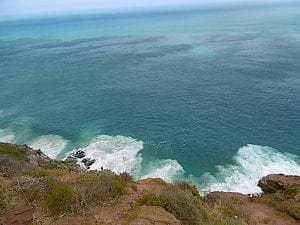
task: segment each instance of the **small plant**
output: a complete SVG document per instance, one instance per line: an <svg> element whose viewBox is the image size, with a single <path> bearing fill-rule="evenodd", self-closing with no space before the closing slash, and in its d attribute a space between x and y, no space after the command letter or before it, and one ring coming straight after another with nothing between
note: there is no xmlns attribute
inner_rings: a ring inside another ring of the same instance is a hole
<svg viewBox="0 0 300 225"><path fill-rule="evenodd" d="M112 176L112 182L110 190L111 192L111 196L114 198L120 197L126 194L126 186L124 180L119 176L116 175Z"/></svg>
<svg viewBox="0 0 300 225"><path fill-rule="evenodd" d="M274 193L257 197L252 197L251 200L252 201L257 203L261 203L269 205L280 211L284 212L293 217L297 220L300 221L300 208L298 202L299 202L300 190L300 185L294 185L290 187L289 187L285 190L279 190Z"/></svg>
<svg viewBox="0 0 300 225"><path fill-rule="evenodd" d="M23 169L23 174L27 176L34 177L44 177L49 176L49 171L43 168L29 168L24 170Z"/></svg>
<svg viewBox="0 0 300 225"><path fill-rule="evenodd" d="M138 201L138 205L142 205L155 206L162 206L162 202L161 201L160 196L154 193L150 192L151 193L148 193L142 196Z"/></svg>
<svg viewBox="0 0 300 225"><path fill-rule="evenodd" d="M0 143L0 155L4 155L9 158L11 159L20 160L25 160L26 158L26 149L19 147L21 146L16 146L4 143Z"/></svg>
<svg viewBox="0 0 300 225"><path fill-rule="evenodd" d="M80 206L80 208L85 208L99 204L100 204L106 201L110 198L117 198L122 196L126 194L126 184L122 178L118 175L112 174L114 173L103 171L105 172L90 172L87 174L81 174L81 182L75 185L74 187L76 190L76 201Z"/></svg>
<svg viewBox="0 0 300 225"><path fill-rule="evenodd" d="M157 194L151 193L146 194L142 198L138 200L138 205L159 206L165 208L169 212L173 214L185 225L196 225L200 224L205 221L207 221L208 215L206 209L202 206L202 202L198 196L194 196L190 190L186 185L178 186L174 186L170 185L170 186L163 190Z"/></svg>
<svg viewBox="0 0 300 225"><path fill-rule="evenodd" d="M242 223L238 220L233 217L228 216L221 213L219 208L214 212L211 207L204 203L197 190L195 187L184 182L174 185L170 185L165 189L157 193L153 193L151 192L146 194L139 199L137 203L140 207L142 205L153 206L157 206L165 208L169 212L173 214L176 218L180 220L183 225L236 225L241 225Z"/></svg>
<svg viewBox="0 0 300 225"><path fill-rule="evenodd" d="M121 178L126 182L128 182L133 181L133 180L132 176L128 173L126 172L124 172L120 174Z"/></svg>
<svg viewBox="0 0 300 225"><path fill-rule="evenodd" d="M192 185L186 182L178 182L180 183L176 183L176 186L180 188L181 190L190 192L193 196L200 198L201 198L199 191L195 185Z"/></svg>
<svg viewBox="0 0 300 225"><path fill-rule="evenodd" d="M49 192L46 199L47 205L49 209L53 215L58 215L66 212L70 212L72 209L72 205L74 193L70 185L62 183L55 182L51 182L51 183L48 188L49 188Z"/></svg>
<svg viewBox="0 0 300 225"><path fill-rule="evenodd" d="M23 170L23 174L27 176L34 177L41 177L58 176L62 176L68 173L66 170L56 168L52 169L46 168L28 168Z"/></svg>

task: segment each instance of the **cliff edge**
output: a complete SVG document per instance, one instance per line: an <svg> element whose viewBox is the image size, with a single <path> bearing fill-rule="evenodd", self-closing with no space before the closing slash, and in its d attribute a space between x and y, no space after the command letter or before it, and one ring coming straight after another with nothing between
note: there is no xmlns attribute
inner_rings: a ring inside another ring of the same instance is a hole
<svg viewBox="0 0 300 225"><path fill-rule="evenodd" d="M67 224L74 225L95 224L108 225L224 225L295 225L300 223L300 177L277 174L270 175L261 179L258 184L262 189L264 193L258 196L250 196L237 193L213 192L204 197L200 196L198 190L193 186L184 182L169 184L159 179L149 179L134 181L129 174L125 173L118 175L108 170L96 171L89 171L70 161L66 162L53 160L44 155L41 151L32 149L25 145L17 145L0 143L0 224L17 225L35 224L44 225L53 224L62 225Z"/></svg>

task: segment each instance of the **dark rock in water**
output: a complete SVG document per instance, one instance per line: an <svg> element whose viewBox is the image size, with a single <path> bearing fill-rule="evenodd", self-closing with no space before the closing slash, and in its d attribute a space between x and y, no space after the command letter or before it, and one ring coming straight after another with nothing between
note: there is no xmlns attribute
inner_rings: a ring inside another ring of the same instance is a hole
<svg viewBox="0 0 300 225"><path fill-rule="evenodd" d="M90 167L91 165L95 163L96 160L94 159L88 158L83 162L86 167Z"/></svg>
<svg viewBox="0 0 300 225"><path fill-rule="evenodd" d="M266 194L274 193L279 190L285 190L290 187L294 185L300 185L300 178L299 176L295 176L279 174L272 174L267 176L266 176L259 180L258 186L262 189L262 191Z"/></svg>
<svg viewBox="0 0 300 225"><path fill-rule="evenodd" d="M75 152L73 156L77 158L81 158L85 157L85 152L84 152L80 150L76 151L78 152Z"/></svg>

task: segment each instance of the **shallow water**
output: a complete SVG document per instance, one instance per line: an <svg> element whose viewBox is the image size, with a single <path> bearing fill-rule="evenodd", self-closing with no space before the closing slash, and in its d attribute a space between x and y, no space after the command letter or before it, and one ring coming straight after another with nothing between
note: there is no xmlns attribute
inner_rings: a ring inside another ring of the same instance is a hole
<svg viewBox="0 0 300 225"><path fill-rule="evenodd" d="M218 190L240 191L246 193L257 192L256 183L260 177L269 173L290 173L300 175L300 63L300 5L280 7L255 7L246 9L236 8L231 9L178 11L163 13L94 15L75 17L41 18L37 19L0 22L0 141L26 143L35 148L40 148L52 158L63 158L74 149L83 148L88 155L97 159L92 170L103 166L117 172L128 171L138 178L161 177L168 181L187 179L200 186L203 191Z"/></svg>

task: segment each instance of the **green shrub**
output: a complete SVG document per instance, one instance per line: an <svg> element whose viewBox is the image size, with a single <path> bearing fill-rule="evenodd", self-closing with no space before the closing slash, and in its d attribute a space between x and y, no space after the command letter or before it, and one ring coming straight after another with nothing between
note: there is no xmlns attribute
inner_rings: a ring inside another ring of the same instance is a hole
<svg viewBox="0 0 300 225"><path fill-rule="evenodd" d="M178 182L180 183L176 183L176 186L180 188L181 190L190 192L193 196L200 198L201 198L199 191L195 185L192 185L186 182Z"/></svg>
<svg viewBox="0 0 300 225"><path fill-rule="evenodd" d="M27 176L34 177L44 177L49 176L49 171L45 169L41 168L37 167L39 168L30 168L23 170L23 174Z"/></svg>
<svg viewBox="0 0 300 225"><path fill-rule="evenodd" d="M110 190L111 192L111 196L114 198L120 197L126 194L126 186L124 180L119 176L116 175L112 176L112 181Z"/></svg>
<svg viewBox="0 0 300 225"><path fill-rule="evenodd" d="M83 176L81 180L82 180L80 184L76 185L77 194L78 193L77 202L80 202L81 206L82 207L86 207L95 205L102 202L106 200L110 197L110 186L109 184L106 180L104 176L91 176L90 174L87 176Z"/></svg>
<svg viewBox="0 0 300 225"><path fill-rule="evenodd" d="M23 190L27 197L30 202L34 202L33 201L38 199L40 195L39 194L39 190L35 187L30 188L32 189L28 189L24 190L23 188Z"/></svg>
<svg viewBox="0 0 300 225"><path fill-rule="evenodd" d="M46 199L47 205L50 211L53 215L58 215L66 212L70 212L72 209L72 205L73 201L74 193L70 185L63 183L55 182L51 182L51 184L49 184L49 191Z"/></svg>
<svg viewBox="0 0 300 225"><path fill-rule="evenodd" d="M284 190L279 190L274 193L251 198L251 201L265 204L269 205L278 210L284 212L293 217L297 220L300 221L300 208L299 204L298 199L300 195L300 185L294 185Z"/></svg>
<svg viewBox="0 0 300 225"><path fill-rule="evenodd" d="M165 208L169 212L179 219L183 225L242 225L241 221L240 221L233 217L231 217L231 213L226 212L227 216L220 211L220 208L216 208L210 207L204 203L198 192L196 188L186 183L179 183L175 185L170 185L165 189L159 192L155 193L150 192L141 197L137 202L138 206L144 205L151 206L157 206ZM236 209L231 208L227 210L229 211L233 210L235 212ZM229 203L225 206L228 207Z"/></svg>
<svg viewBox="0 0 300 225"><path fill-rule="evenodd" d="M58 176L62 176L68 173L68 171L62 169L54 168L55 169L43 168L38 167L36 168L28 168L23 170L23 174L27 176L34 177L41 177Z"/></svg>
<svg viewBox="0 0 300 225"><path fill-rule="evenodd" d="M243 204L240 200L236 199L231 199L229 200L224 200L220 202L218 207L220 211L222 214L223 215L227 217L232 217L245 218L246 216L246 215L242 207L242 203Z"/></svg>
<svg viewBox="0 0 300 225"><path fill-rule="evenodd" d="M81 175L81 182L75 186L77 194L77 201L81 208L86 207L97 205L102 203L110 198L117 198L122 196L126 194L126 184L123 179L119 176L112 173L104 172L89 172L91 173Z"/></svg>
<svg viewBox="0 0 300 225"><path fill-rule="evenodd" d="M10 144L2 143L0 143L0 155L4 155L9 158L11 159L20 160L26 160L26 149L23 148L19 146L15 146Z"/></svg>
<svg viewBox="0 0 300 225"><path fill-rule="evenodd" d="M138 205L157 206L162 206L161 198L160 198L159 194L154 193L150 192L151 193L148 193L142 196L138 201Z"/></svg>
<svg viewBox="0 0 300 225"><path fill-rule="evenodd" d="M165 208L169 212L173 214L185 225L197 225L208 220L208 214L206 210L202 205L202 201L198 197L194 196L190 190L183 190L177 186L170 186L163 190L157 194L151 193L146 194L142 198L138 200L138 205L159 206Z"/></svg>

